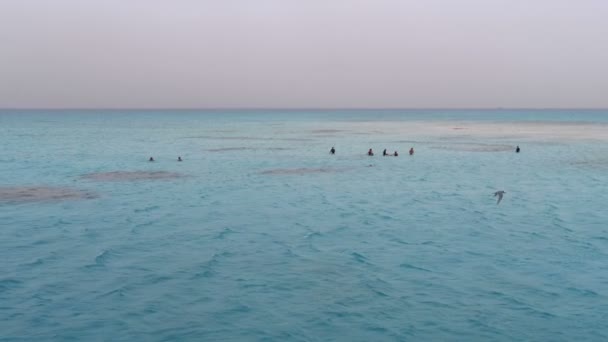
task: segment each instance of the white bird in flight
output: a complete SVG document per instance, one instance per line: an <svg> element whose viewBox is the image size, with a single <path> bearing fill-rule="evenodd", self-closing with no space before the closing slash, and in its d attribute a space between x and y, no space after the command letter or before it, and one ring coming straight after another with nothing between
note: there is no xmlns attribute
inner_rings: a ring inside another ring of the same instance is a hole
<svg viewBox="0 0 608 342"><path fill-rule="evenodd" d="M506 192L502 190L495 192L494 194L495 198L497 195L498 197L497 205L502 201L503 197Z"/></svg>

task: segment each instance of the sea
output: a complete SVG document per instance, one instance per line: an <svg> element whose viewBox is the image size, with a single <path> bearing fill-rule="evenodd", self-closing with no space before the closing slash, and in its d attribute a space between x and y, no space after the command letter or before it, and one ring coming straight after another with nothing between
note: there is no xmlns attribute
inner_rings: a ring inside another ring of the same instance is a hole
<svg viewBox="0 0 608 342"><path fill-rule="evenodd" d="M608 333L608 110L272 110L0 110L0 341L607 341ZM499 205L494 192L506 191Z"/></svg>

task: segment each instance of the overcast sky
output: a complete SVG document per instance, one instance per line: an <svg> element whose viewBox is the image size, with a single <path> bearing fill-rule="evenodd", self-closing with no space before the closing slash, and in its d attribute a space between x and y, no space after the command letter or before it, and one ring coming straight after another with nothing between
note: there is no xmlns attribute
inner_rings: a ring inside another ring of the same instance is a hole
<svg viewBox="0 0 608 342"><path fill-rule="evenodd" d="M608 107L608 0L0 0L0 107L156 108L281 107L403 108L542 107Z"/></svg>

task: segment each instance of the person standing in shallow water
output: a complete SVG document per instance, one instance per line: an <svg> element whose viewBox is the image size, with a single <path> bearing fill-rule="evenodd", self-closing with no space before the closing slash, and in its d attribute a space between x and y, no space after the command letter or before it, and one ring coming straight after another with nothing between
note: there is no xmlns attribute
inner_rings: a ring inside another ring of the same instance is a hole
<svg viewBox="0 0 608 342"><path fill-rule="evenodd" d="M515 151L516 153L520 153L520 148L521 147L517 146Z"/></svg>
<svg viewBox="0 0 608 342"><path fill-rule="evenodd" d="M373 156L374 154L372 149L371 148L369 149L367 154L369 155L367 156Z"/></svg>
<svg viewBox="0 0 608 342"><path fill-rule="evenodd" d="M396 151L395 150L393 155L396 157L398 156L398 152Z"/></svg>
<svg viewBox="0 0 608 342"><path fill-rule="evenodd" d="M385 148L383 151L383 156L387 156L387 151Z"/></svg>
<svg viewBox="0 0 608 342"><path fill-rule="evenodd" d="M149 162L154 162L155 161L153 157L150 157L149 160Z"/></svg>
<svg viewBox="0 0 608 342"><path fill-rule="evenodd" d="M178 161L179 162L183 161L181 157L182 156L178 156L177 162Z"/></svg>
<svg viewBox="0 0 608 342"><path fill-rule="evenodd" d="M334 155L335 153L335 149L333 146L330 150L330 154Z"/></svg>
<svg viewBox="0 0 608 342"><path fill-rule="evenodd" d="M413 146L411 149L410 147L409 154L410 155L414 155L414 151Z"/></svg>

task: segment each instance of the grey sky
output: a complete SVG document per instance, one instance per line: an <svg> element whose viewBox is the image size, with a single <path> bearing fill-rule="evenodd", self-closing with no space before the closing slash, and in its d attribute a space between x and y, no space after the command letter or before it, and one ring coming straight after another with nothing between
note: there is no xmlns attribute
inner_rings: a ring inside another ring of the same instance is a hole
<svg viewBox="0 0 608 342"><path fill-rule="evenodd" d="M608 107L608 0L91 0L0 0L0 107L119 107L393 107Z"/></svg>

